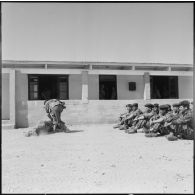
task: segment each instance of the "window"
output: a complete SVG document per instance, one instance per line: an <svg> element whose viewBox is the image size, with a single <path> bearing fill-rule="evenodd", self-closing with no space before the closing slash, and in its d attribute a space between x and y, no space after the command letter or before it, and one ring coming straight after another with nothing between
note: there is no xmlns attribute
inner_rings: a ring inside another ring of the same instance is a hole
<svg viewBox="0 0 195 195"><path fill-rule="evenodd" d="M116 75L99 75L99 99L104 100L106 100L117 99L117 94Z"/></svg>
<svg viewBox="0 0 195 195"><path fill-rule="evenodd" d="M151 98L154 99L173 99L178 98L178 77L176 76L150 76L151 92Z"/></svg>
<svg viewBox="0 0 195 195"><path fill-rule="evenodd" d="M64 100L68 99L68 75L29 75L28 79L29 85L29 100L42 100L51 99L55 98Z"/></svg>

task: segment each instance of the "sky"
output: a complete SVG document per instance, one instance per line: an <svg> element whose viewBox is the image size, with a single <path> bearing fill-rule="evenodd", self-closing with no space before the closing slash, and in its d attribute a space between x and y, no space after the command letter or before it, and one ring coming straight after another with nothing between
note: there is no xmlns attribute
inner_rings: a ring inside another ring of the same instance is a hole
<svg viewBox="0 0 195 195"><path fill-rule="evenodd" d="M31 3L8 3L4 2L2 5L2 60L9 60L66 61L126 62L151 63L168 63L193 64L193 3Z"/></svg>

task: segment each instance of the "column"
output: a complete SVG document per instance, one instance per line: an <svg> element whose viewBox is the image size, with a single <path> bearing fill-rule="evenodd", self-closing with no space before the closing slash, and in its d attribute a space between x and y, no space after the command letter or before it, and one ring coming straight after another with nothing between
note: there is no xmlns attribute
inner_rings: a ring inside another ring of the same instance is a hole
<svg viewBox="0 0 195 195"><path fill-rule="evenodd" d="M150 94L150 76L148 72L145 72L144 75L144 100L148 100L151 99Z"/></svg>
<svg viewBox="0 0 195 195"><path fill-rule="evenodd" d="M15 73L15 69L11 69L10 71L9 80L9 90L10 96L9 94L10 98L9 100L10 108L10 120L13 125L14 123L14 128L16 124L16 106L15 101L16 103L15 88L16 84Z"/></svg>
<svg viewBox="0 0 195 195"><path fill-rule="evenodd" d="M88 71L82 71L82 102L84 103L88 103Z"/></svg>

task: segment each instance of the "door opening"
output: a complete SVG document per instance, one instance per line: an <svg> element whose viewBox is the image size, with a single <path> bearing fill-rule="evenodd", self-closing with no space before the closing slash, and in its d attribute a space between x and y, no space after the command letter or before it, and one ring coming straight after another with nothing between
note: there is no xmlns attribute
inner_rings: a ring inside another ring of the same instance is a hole
<svg viewBox="0 0 195 195"><path fill-rule="evenodd" d="M99 99L102 100L108 100L117 99L117 82L116 75L99 75Z"/></svg>

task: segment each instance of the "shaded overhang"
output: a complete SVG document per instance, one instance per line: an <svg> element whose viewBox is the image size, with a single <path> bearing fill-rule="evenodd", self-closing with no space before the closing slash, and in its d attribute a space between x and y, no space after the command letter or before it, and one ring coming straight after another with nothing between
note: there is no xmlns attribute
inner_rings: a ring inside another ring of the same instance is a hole
<svg viewBox="0 0 195 195"><path fill-rule="evenodd" d="M193 64L178 64L156 63L148 63L126 62L103 62L81 61L24 61L6 60L2 60L2 72L4 73L9 72L9 69L15 69L21 71L21 73L32 74L81 74L82 71L88 71L89 74L104 74L127 75L144 75L145 71L152 75L168 75L189 76L193 76Z"/></svg>

